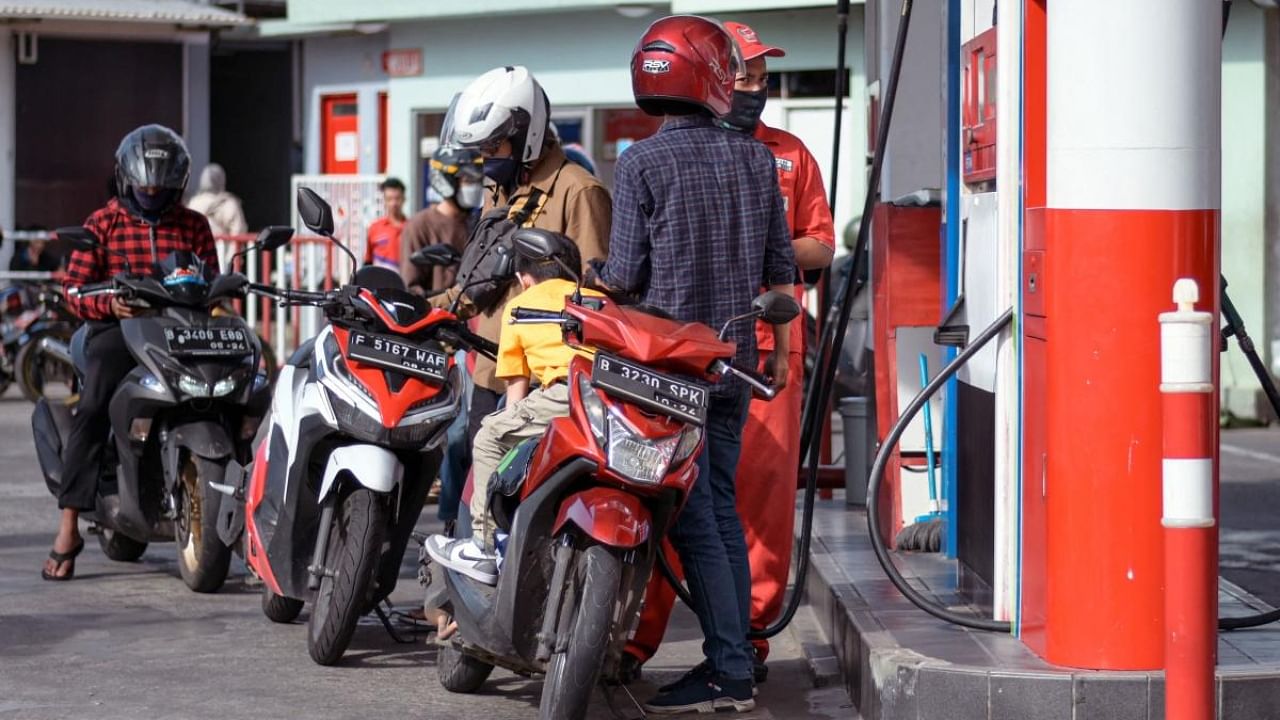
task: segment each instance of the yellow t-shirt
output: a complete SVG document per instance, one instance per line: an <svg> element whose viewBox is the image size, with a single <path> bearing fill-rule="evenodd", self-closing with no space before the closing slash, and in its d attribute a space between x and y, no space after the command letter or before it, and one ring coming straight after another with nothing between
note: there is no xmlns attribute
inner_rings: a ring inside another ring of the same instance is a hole
<svg viewBox="0 0 1280 720"><path fill-rule="evenodd" d="M554 324L510 324L513 309L518 307L539 310L560 311L564 309L567 297L574 293L575 283L561 279L553 279L541 282L524 291L506 303L503 313L496 367L496 376L505 379L524 377L535 378L544 386L567 377L570 363L575 354L589 358L593 356L589 351L576 349L565 344L561 327ZM583 289L583 296L601 296L599 292Z"/></svg>

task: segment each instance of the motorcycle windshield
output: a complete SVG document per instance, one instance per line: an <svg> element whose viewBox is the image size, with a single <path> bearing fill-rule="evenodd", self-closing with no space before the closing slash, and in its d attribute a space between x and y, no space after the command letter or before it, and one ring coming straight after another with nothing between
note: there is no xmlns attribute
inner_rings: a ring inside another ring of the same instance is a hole
<svg viewBox="0 0 1280 720"><path fill-rule="evenodd" d="M201 303L207 296L213 273L198 256L189 251L176 251L168 255L157 265L155 274L163 287L176 303L190 305Z"/></svg>

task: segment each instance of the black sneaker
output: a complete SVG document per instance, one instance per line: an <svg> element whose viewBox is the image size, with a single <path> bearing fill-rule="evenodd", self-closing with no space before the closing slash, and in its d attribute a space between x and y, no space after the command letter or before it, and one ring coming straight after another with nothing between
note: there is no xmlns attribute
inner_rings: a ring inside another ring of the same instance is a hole
<svg viewBox="0 0 1280 720"><path fill-rule="evenodd" d="M661 715L670 715L690 713L709 713L721 711L747 712L755 708L753 693L753 684L750 679L732 680L720 675L711 675L698 682L690 681L666 693L661 693L643 706L644 712Z"/></svg>
<svg viewBox="0 0 1280 720"><path fill-rule="evenodd" d="M705 660L687 672L675 681L659 687L657 693L662 694L671 692L682 687L690 682L701 681L708 679L712 673L709 661Z"/></svg>

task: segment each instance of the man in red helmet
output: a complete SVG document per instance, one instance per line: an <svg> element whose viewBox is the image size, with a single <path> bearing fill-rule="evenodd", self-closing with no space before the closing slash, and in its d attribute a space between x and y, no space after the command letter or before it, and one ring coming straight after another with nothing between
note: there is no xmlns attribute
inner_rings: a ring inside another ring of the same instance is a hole
<svg viewBox="0 0 1280 720"><path fill-rule="evenodd" d="M743 434L743 451L737 474L737 507L745 532L752 580L750 629L761 630L777 619L783 603L790 568L803 394L804 342L803 323L793 321L788 359L792 381L772 401L752 400ZM722 126L754 136L773 152L797 265L801 271L828 267L834 254L834 227L817 161L796 136L759 122L769 89L766 57L782 57L784 50L764 44L748 25L727 21L723 25L736 42L746 64L737 76L731 111L719 120ZM628 645L626 664L639 666L653 656L662 640L676 595L668 583L659 576L650 585L640 623ZM756 331L757 348L765 358L776 351L771 327L759 322ZM769 651L768 640L755 640L755 682L763 682L768 673L763 663ZM803 299L803 287L797 287L797 299Z"/></svg>
<svg viewBox="0 0 1280 720"><path fill-rule="evenodd" d="M716 121L732 109L733 86L742 63L734 42L718 24L697 16L673 16L656 21L641 38L631 60L633 92L640 109L666 118L658 133L628 148L616 163L610 254L599 275L604 285L637 297L683 321L718 327L747 310L762 284L787 293L794 292L795 261L771 152L746 134L722 128ZM698 458L699 476L669 536L685 569L704 637L705 662L644 706L647 713L668 714L717 710L745 711L754 708L751 649L746 640L750 606L750 575L743 532L734 503L734 481L750 394L744 384L731 378L710 388L704 448ZM727 336L737 343L737 364L757 367L754 325L748 320L730 323ZM787 384L790 332L786 324L773 329L777 353L766 369L779 386Z"/></svg>

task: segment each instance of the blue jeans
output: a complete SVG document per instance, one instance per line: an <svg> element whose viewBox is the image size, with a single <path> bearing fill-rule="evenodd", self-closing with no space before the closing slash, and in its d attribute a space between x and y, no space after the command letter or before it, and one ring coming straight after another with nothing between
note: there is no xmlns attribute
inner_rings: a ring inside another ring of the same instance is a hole
<svg viewBox="0 0 1280 720"><path fill-rule="evenodd" d="M438 519L445 522L457 520L462 495L470 465L470 439L468 435L468 408L471 392L471 380L466 368L466 352L458 351L456 361L459 367L464 401L462 409L447 431L445 451L440 470L441 489L437 512Z"/></svg>
<svg viewBox="0 0 1280 720"><path fill-rule="evenodd" d="M732 680L751 679L753 658L747 636L749 625L751 580L744 534L735 505L735 478L750 395L744 388L739 394L710 397L704 447L697 460L699 474L685 506L677 518L669 537L679 556L704 636L703 652L712 667ZM724 593L723 588L734 588L731 594Z"/></svg>

